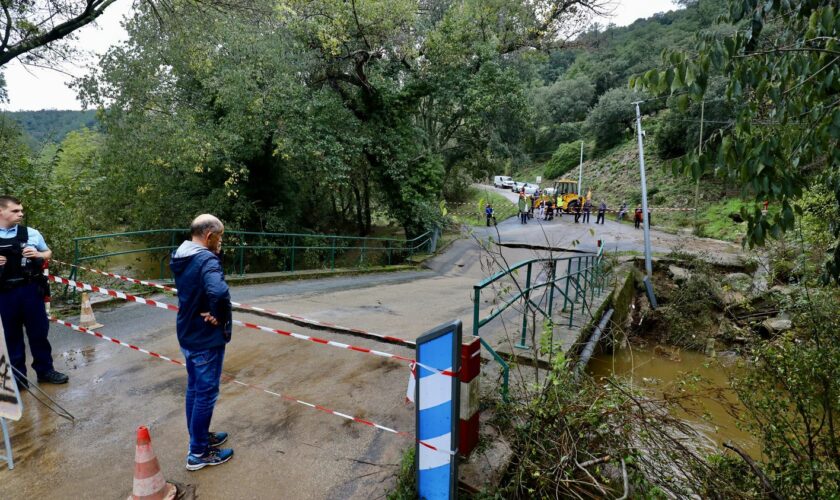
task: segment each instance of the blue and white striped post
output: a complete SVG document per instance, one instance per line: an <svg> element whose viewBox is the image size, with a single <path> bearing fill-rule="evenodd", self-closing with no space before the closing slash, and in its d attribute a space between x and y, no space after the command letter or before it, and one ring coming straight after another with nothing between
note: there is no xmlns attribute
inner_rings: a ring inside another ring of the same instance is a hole
<svg viewBox="0 0 840 500"><path fill-rule="evenodd" d="M460 367L460 357L462 333L462 322L458 320L432 329L417 339L417 383L415 389L416 425L418 439L443 451L433 450L419 443L416 445L417 481L418 498L425 500L456 499L457 486L457 453L459 418L459 378L427 370L426 366L442 371L449 370L458 374Z"/></svg>

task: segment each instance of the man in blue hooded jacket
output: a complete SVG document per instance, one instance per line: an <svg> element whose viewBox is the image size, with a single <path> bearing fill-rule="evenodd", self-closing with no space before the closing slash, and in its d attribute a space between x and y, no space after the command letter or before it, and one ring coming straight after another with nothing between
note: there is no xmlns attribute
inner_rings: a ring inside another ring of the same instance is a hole
<svg viewBox="0 0 840 500"><path fill-rule="evenodd" d="M170 264L178 291L179 307L176 330L179 343L186 362L188 376L186 396L186 414L190 443L186 466L187 470L198 470L209 465L217 465L227 462L233 455L233 450L219 448L228 438L227 432L209 432L214 407L218 397L225 347L232 337L232 313L229 289L225 281L220 256L224 226L218 218L208 214L201 214L193 221L190 228L191 240L183 242L171 256Z"/></svg>

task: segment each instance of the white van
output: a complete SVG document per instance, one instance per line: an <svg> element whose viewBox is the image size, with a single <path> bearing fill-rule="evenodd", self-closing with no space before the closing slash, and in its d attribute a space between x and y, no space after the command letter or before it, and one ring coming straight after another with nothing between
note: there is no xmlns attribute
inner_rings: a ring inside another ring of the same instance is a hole
<svg viewBox="0 0 840 500"><path fill-rule="evenodd" d="M509 189L513 186L514 180L509 176L495 176L493 181L494 187L499 188Z"/></svg>

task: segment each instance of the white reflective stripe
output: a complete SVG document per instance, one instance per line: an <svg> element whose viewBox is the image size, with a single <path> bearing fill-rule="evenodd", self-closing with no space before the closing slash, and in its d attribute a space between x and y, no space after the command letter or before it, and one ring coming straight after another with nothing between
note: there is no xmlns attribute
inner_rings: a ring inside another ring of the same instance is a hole
<svg viewBox="0 0 840 500"><path fill-rule="evenodd" d="M436 468L450 463L451 457L448 452L451 448L451 432L441 436L422 441L442 451L433 450L421 444L418 445L419 451L419 470L426 470Z"/></svg>
<svg viewBox="0 0 840 500"><path fill-rule="evenodd" d="M474 378L473 381L465 383L461 383L460 392L460 420L468 420L479 410L479 391L478 378Z"/></svg>
<svg viewBox="0 0 840 500"><path fill-rule="evenodd" d="M162 488L164 488L166 483L163 475L160 471L150 478L140 479L135 478L133 485L133 495L136 497L143 497L155 495L155 494L160 492Z"/></svg>
<svg viewBox="0 0 840 500"><path fill-rule="evenodd" d="M150 461L156 457L152 449L151 445L137 445L136 449L135 462L138 463L145 463Z"/></svg>
<svg viewBox="0 0 840 500"><path fill-rule="evenodd" d="M409 372L409 376L407 388L406 397L407 401L413 403L415 402L416 380L416 376L410 368Z"/></svg>
<svg viewBox="0 0 840 500"><path fill-rule="evenodd" d="M419 409L423 410L434 407L452 400L452 384L453 378L440 373L436 373L419 379L420 390L420 405ZM452 370L451 366L445 370Z"/></svg>

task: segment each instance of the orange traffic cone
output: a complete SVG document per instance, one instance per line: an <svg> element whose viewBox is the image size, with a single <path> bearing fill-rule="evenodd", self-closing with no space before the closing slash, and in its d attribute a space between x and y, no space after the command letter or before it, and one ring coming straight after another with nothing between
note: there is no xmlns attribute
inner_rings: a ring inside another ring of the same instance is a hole
<svg viewBox="0 0 840 500"><path fill-rule="evenodd" d="M166 482L151 444L149 430L144 426L139 426L137 433L137 438L135 460L135 469L133 483L133 495L127 500L171 500L176 497L177 489L175 485Z"/></svg>
<svg viewBox="0 0 840 500"><path fill-rule="evenodd" d="M96 321L90 302L88 294L83 291L82 298L80 320L80 326L90 329L100 328L104 326Z"/></svg>

